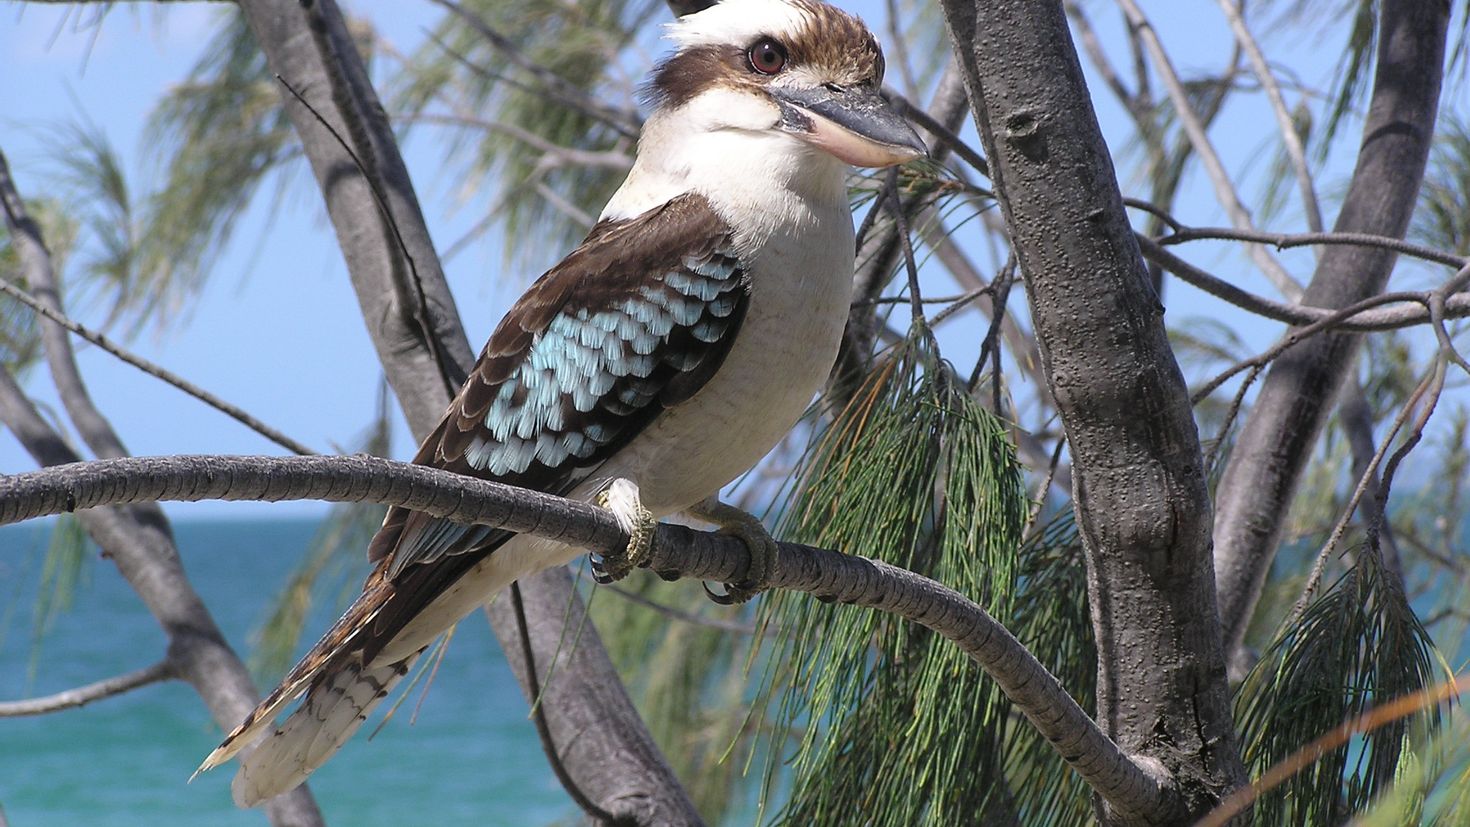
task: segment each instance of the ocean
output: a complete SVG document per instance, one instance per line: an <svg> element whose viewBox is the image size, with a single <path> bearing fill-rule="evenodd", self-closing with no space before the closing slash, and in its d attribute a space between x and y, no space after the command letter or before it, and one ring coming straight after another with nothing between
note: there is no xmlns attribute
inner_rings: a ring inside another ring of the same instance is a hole
<svg viewBox="0 0 1470 827"><path fill-rule="evenodd" d="M310 782L329 825L532 825L575 820L577 814L547 766L522 696L482 615L473 615L460 626L426 696L420 683L384 728L369 741L376 716ZM260 812L236 810L228 795L233 763L186 784L196 765L223 736L189 686L175 681L151 686L76 709L39 717L0 719L0 804L10 827L265 825ZM161 659L166 641L161 630L109 561L90 553L73 605L36 641L34 610L50 522L0 527L0 701L44 695L145 667ZM232 645L242 654L319 524L314 519L190 520L173 524L186 569ZM336 606L318 606L307 622L303 649L332 622Z"/></svg>

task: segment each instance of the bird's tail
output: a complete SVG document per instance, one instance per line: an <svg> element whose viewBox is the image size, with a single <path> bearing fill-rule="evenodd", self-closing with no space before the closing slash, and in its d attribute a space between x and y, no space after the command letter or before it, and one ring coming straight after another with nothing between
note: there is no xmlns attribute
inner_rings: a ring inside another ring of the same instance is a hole
<svg viewBox="0 0 1470 827"><path fill-rule="evenodd" d="M350 660L310 689L301 705L287 720L252 751L245 754L232 784L234 801L241 807L252 807L268 799L289 791L304 782L309 774L328 760L359 728L373 709L407 672L417 657L417 653L395 663L364 668L360 662Z"/></svg>

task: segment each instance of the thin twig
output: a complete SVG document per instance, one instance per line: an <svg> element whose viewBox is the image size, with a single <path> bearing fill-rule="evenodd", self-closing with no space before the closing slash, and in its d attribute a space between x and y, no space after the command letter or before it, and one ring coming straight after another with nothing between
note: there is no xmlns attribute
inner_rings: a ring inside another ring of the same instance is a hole
<svg viewBox="0 0 1470 827"><path fill-rule="evenodd" d="M5 279L0 279L0 291L14 298L49 319L122 361L168 384L232 418L264 437L299 455L312 455L316 453L303 444L265 424L244 410L218 397L170 371L117 345L104 335L96 332L53 310Z"/></svg>
<svg viewBox="0 0 1470 827"><path fill-rule="evenodd" d="M35 716L83 706L92 702L119 695L135 689L178 677L173 663L166 659L148 667L85 685L42 697L0 703L0 718Z"/></svg>
<svg viewBox="0 0 1470 827"><path fill-rule="evenodd" d="M1283 627L1288 628L1294 627L1308 608L1325 571L1327 562L1345 532L1363 496L1376 474L1389 446L1415 410L1419 410L1408 438L1394 458L1399 459L1420 440L1423 428L1432 412L1442 390L1446 373L1446 360L1437 354L1432 368L1411 394L1382 443L1361 476L1348 503L1324 545L1317 555L1306 583ZM1421 409L1418 403L1421 399L1428 399Z"/></svg>
<svg viewBox="0 0 1470 827"><path fill-rule="evenodd" d="M1117 0L1129 22L1131 28L1147 50L1164 84L1182 127L1198 155L1215 190L1217 198L1237 228L1249 230L1254 229L1248 210L1241 201L1232 181L1210 140L1166 51L1148 19L1134 0ZM1303 289L1271 254L1258 245L1251 245L1247 251L1267 277L1287 299L1297 300Z"/></svg>
<svg viewBox="0 0 1470 827"><path fill-rule="evenodd" d="M1247 228L1187 227L1174 223L1170 235L1155 239L1159 245L1168 246L1195 240L1230 240L1258 242L1284 249L1313 245L1339 245L1382 248L1423 260L1456 268L1464 266L1470 259L1422 245L1396 238L1365 233L1338 232L1274 233Z"/></svg>
<svg viewBox="0 0 1470 827"><path fill-rule="evenodd" d="M888 205L895 224L896 235L899 241L908 278L909 294L914 322L924 320L922 295L920 290L917 267L905 210L906 206L899 193L897 166L889 169L885 190Z"/></svg>
<svg viewBox="0 0 1470 827"><path fill-rule="evenodd" d="M1228 21L1239 45L1243 50L1271 105L1287 156L1290 161L1300 189L1305 216L1309 227L1313 232L1321 232L1324 228L1321 210L1301 139L1272 70L1248 26L1235 0L1217 0Z"/></svg>
<svg viewBox="0 0 1470 827"><path fill-rule="evenodd" d="M1192 401L1196 404L1233 376L1245 369L1264 365L1277 358L1288 349L1315 335L1330 329L1352 328L1344 325L1344 321L1365 311L1389 303L1412 301L1428 301L1424 294L1408 293L1388 293L1374 296L1325 315L1309 325L1289 331L1277 344L1256 356L1238 363L1215 377L1192 395Z"/></svg>
<svg viewBox="0 0 1470 827"><path fill-rule="evenodd" d="M1432 322L1432 316L1428 306L1435 293L1443 296L1445 318L1457 318L1470 315L1470 296L1460 292L1463 277L1470 274L1470 264L1444 284L1432 291L1382 293L1349 307L1356 308L1352 313L1270 300L1246 291L1195 266L1172 254L1144 235L1135 235L1143 256L1196 287L1241 308L1269 319L1295 325L1312 325L1330 320L1338 330L1361 332L1397 329ZM1407 303L1418 306L1375 310L1383 304Z"/></svg>

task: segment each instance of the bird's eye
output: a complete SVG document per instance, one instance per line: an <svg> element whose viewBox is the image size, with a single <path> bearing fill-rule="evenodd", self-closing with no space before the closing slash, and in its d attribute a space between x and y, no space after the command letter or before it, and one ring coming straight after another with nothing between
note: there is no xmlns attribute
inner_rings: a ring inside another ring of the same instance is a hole
<svg viewBox="0 0 1470 827"><path fill-rule="evenodd" d="M773 75L779 72L785 67L787 60L787 53L783 46L772 38L762 38L750 47L747 52L747 59L752 70L767 75Z"/></svg>

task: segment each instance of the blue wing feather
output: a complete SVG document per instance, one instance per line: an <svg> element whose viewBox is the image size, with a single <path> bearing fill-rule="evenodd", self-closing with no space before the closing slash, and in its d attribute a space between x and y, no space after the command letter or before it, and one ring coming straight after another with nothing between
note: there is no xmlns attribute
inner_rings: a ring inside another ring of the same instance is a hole
<svg viewBox="0 0 1470 827"><path fill-rule="evenodd" d="M535 284L500 324L441 426L427 439L415 461L553 493L565 493L668 406L689 398L719 367L740 325L749 294L748 274L736 253L728 228L699 196L687 195L629 222L599 225L579 249ZM394 508L369 551L374 560L392 554L388 575L395 579L410 568L448 556L493 550L508 534L478 526L465 526Z"/></svg>

